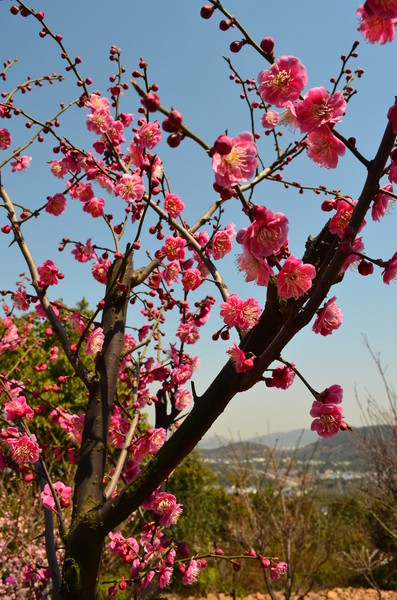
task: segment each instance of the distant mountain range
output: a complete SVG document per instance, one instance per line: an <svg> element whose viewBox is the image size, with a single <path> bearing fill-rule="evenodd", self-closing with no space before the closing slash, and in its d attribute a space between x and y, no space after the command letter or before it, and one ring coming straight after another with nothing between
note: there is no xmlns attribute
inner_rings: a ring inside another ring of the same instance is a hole
<svg viewBox="0 0 397 600"><path fill-rule="evenodd" d="M262 458L270 449L276 449L282 456L290 456L294 450L296 459L304 461L314 460L331 465L349 464L356 470L366 469L366 453L370 448L378 443L380 439L386 440L392 433L391 427L386 426L376 426L358 427L351 431L340 432L333 438L319 438L317 434L308 430L295 430L286 433L282 432L258 437L254 439L235 442L221 438L210 439L199 445L200 455L204 458L217 463L231 463L237 460L238 462Z"/></svg>

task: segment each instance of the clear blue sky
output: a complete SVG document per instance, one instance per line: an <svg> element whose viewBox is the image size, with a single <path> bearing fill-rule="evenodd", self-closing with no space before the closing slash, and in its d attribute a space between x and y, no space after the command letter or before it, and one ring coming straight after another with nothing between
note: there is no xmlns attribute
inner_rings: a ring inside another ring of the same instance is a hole
<svg viewBox="0 0 397 600"><path fill-rule="evenodd" d="M136 68L141 55L150 64L150 78L158 83L162 104L180 109L187 125L209 143L227 129L232 136L249 128L248 116L236 85L229 81L229 73L222 55L230 55L229 42L241 37L234 29L222 34L218 27L219 16L205 22L199 15L201 3L194 0L156 0L138 1L71 0L67 3L31 2L34 8L45 12L47 22L54 31L61 33L71 56L82 56L81 73L94 79L92 89L106 90L113 68L107 59L111 43L122 48L122 60L129 74ZM322 338L313 334L309 328L292 341L283 356L295 362L314 387L320 390L336 382L344 387L346 420L354 425L361 424L354 393L355 385L362 400L368 388L382 402L382 391L375 367L362 341L362 334L366 334L373 349L381 352L392 382L397 380L395 341L397 333L395 314L397 291L396 285L384 286L378 269L369 279L351 272L334 290L345 318L342 327L330 337ZM275 38L275 55L294 54L306 65L309 79L308 87L329 86L329 78L339 73L341 54L349 51L354 40L360 38L355 11L359 2L336 0L332 4L313 0L270 3L257 0L242 2L235 0L224 3L258 42L266 35ZM349 104L348 112L339 128L343 135L356 137L359 150L369 158L374 154L386 122L386 113L397 92L396 66L396 44L372 46L361 40L358 59L351 65L364 67L365 75L358 82L359 92ZM311 426L309 412L312 400L298 380L287 393L257 386L247 395L236 397L213 429L214 433L246 437L271 431L284 431ZM64 282L54 292L72 304L84 295L94 305L102 291L89 275L89 267L76 265L68 253L56 254L58 243L64 235L82 241L101 232L100 227L69 202L65 222L48 215L26 227L26 235L38 263L53 256L66 275ZM3 89L8 91L28 74L34 77L62 70L65 66L52 39L39 39L36 21L9 14L10 1L0 3L2 59L20 57ZM199 148L187 141L177 150L170 151L165 143L159 148L172 188L188 206L187 215L192 222L215 197L212 187L213 176L209 160ZM285 212L290 220L290 248L295 255L301 255L308 235L317 233L325 219L320 207L322 198L308 192L302 196L279 185L265 183L254 200L275 211ZM2 171L3 182L12 198L32 208L44 204L46 196L62 190L58 181L49 174L48 162L51 158L52 141L36 149L30 171L11 178L8 167ZM304 155L293 168L289 177L310 185L324 184L357 198L365 176L365 169L347 153L337 170L328 171L316 167ZM364 232L364 239L369 256L388 259L397 250L395 209L380 223L369 223ZM223 364L227 343L212 344L211 335L217 326L215 315L198 348L203 360L194 380L200 393ZM67 83L34 91L22 99L24 106L33 114L48 118L62 101L76 97L76 85ZM8 248L9 238L0 236L0 250L3 261L0 288L14 289L16 274L25 269L16 247ZM265 290L244 285L234 266L238 247L231 256L224 260L224 277L231 290L245 297L254 295L262 301ZM254 77L267 66L253 50L245 47L240 54L231 56L236 67L245 77ZM90 144L80 118L70 115L65 121L68 137L78 144ZM258 144L264 162L274 159L270 138L262 137ZM123 102L123 111L136 113L138 102L132 91ZM13 147L29 138L22 122L13 139ZM242 224L239 212L231 215L238 229Z"/></svg>

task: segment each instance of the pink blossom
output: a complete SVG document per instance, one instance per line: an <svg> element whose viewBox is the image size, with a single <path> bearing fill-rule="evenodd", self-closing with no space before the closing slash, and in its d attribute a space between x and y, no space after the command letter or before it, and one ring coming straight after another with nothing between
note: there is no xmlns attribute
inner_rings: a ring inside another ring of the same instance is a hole
<svg viewBox="0 0 397 600"><path fill-rule="evenodd" d="M145 189L142 178L138 175L134 173L133 175L127 174L123 175L118 183L115 188L115 194L120 196L127 202L133 202L142 199Z"/></svg>
<svg viewBox="0 0 397 600"><path fill-rule="evenodd" d="M343 238L345 229L348 225L350 221L353 212L354 206L358 201L352 201L348 202L345 200L339 200L337 204L337 210L335 214L330 221L329 226L331 233L336 234L341 238Z"/></svg>
<svg viewBox="0 0 397 600"><path fill-rule="evenodd" d="M79 262L84 263L90 260L97 258L97 256L91 242L91 238L89 238L84 245L80 243L75 243L75 249L72 250L72 254L76 257L74 258Z"/></svg>
<svg viewBox="0 0 397 600"><path fill-rule="evenodd" d="M119 556L125 563L133 562L136 558L139 551L139 545L136 539L132 537L124 538L120 530L109 533L110 542L108 544L110 551Z"/></svg>
<svg viewBox="0 0 397 600"><path fill-rule="evenodd" d="M258 90L263 101L281 108L289 101L294 101L298 99L303 89L307 83L307 77L306 70L298 58L291 56L281 56L273 63L269 69L261 72L258 76Z"/></svg>
<svg viewBox="0 0 397 600"><path fill-rule="evenodd" d="M268 130L274 129L277 125L279 121L280 117L279 113L276 113L278 112L271 110L266 111L261 118L261 123L264 128Z"/></svg>
<svg viewBox="0 0 397 600"><path fill-rule="evenodd" d="M198 288L202 282L200 271L197 269L187 269L184 273L181 280L183 287L184 291L192 291Z"/></svg>
<svg viewBox="0 0 397 600"><path fill-rule="evenodd" d="M38 267L38 271L40 278L38 282L39 286L43 288L52 285L58 284L59 271L52 260L46 260L42 265Z"/></svg>
<svg viewBox="0 0 397 600"><path fill-rule="evenodd" d="M392 124L392 128L394 133L397 133L397 103L394 104L394 105L390 107L387 114L388 118Z"/></svg>
<svg viewBox="0 0 397 600"><path fill-rule="evenodd" d="M259 259L267 257L278 251L287 239L288 233L288 221L286 217L283 213L274 213L263 206L256 207L254 220L249 227L240 230L237 234L237 242L243 245L244 251L249 253Z"/></svg>
<svg viewBox="0 0 397 600"><path fill-rule="evenodd" d="M316 87L308 91L305 95L303 100L296 104L296 116L299 127L302 133L310 131L319 126L329 123L335 123L340 121L346 108L346 102L343 96L342 92L338 91L331 95L324 87Z"/></svg>
<svg viewBox="0 0 397 600"><path fill-rule="evenodd" d="M99 94L93 94L90 94L89 98L85 101L84 106L88 108L91 108L92 112L99 109L109 110L110 106L110 101L105 97L100 96Z"/></svg>
<svg viewBox="0 0 397 600"><path fill-rule="evenodd" d="M161 275L168 286L170 286L174 283L178 281L178 275L180 271L180 267L178 262L177 261L173 261L166 265Z"/></svg>
<svg viewBox="0 0 397 600"><path fill-rule="evenodd" d="M100 257L97 262L93 265L92 270L92 274L94 278L99 282L103 284L107 284L107 274L110 267L111 263L110 259L104 259Z"/></svg>
<svg viewBox="0 0 397 600"><path fill-rule="evenodd" d="M391 281L392 281L396 278L397 274L397 251L390 260L386 262L384 266L383 277L383 281L384 283L389 285Z"/></svg>
<svg viewBox="0 0 397 600"><path fill-rule="evenodd" d="M254 298L250 298L244 301L235 294L231 294L225 302L221 303L220 308L220 314L227 326L232 327L236 326L244 329L248 329L253 326L258 322L262 309L261 305Z"/></svg>
<svg viewBox="0 0 397 600"><path fill-rule="evenodd" d="M189 406L192 400L192 395L187 389L180 387L176 392L174 396L175 406L176 409L180 411L183 410Z"/></svg>
<svg viewBox="0 0 397 600"><path fill-rule="evenodd" d="M109 108L97 108L92 113L87 116L86 124L88 130L100 135L105 133L111 129L113 125L113 119L109 112Z"/></svg>
<svg viewBox="0 0 397 600"><path fill-rule="evenodd" d="M328 125L321 125L309 133L307 137L307 154L317 165L326 167L327 168L336 168L339 156L343 156L345 152L345 146L332 132Z"/></svg>
<svg viewBox="0 0 397 600"><path fill-rule="evenodd" d="M160 589L162 589L168 585L170 581L172 576L173 570L170 566L166 566L165 564L160 566L158 573L157 579Z"/></svg>
<svg viewBox="0 0 397 600"><path fill-rule="evenodd" d="M188 567L183 575L182 580L183 585L191 585L196 583L201 571L201 562L195 559L191 559Z"/></svg>
<svg viewBox="0 0 397 600"><path fill-rule="evenodd" d="M22 157L17 157L16 160L11 162L12 172L22 171L26 169L30 166L30 162L33 158L29 156L20 156Z"/></svg>
<svg viewBox="0 0 397 600"><path fill-rule="evenodd" d="M337 384L334 384L322 391L319 395L321 401L325 404L341 404L343 397L343 390L341 386Z"/></svg>
<svg viewBox="0 0 397 600"><path fill-rule="evenodd" d="M177 218L180 214L185 208L185 204L181 200L177 194L166 193L164 200L164 208L172 218Z"/></svg>
<svg viewBox="0 0 397 600"><path fill-rule="evenodd" d="M83 211L89 213L92 217L97 218L103 216L104 212L104 208L105 202L103 198L99 198L93 197L88 201L84 202L83 207Z"/></svg>
<svg viewBox="0 0 397 600"><path fill-rule="evenodd" d="M85 329L85 322L79 312L75 311L71 316L70 318L72 322L72 325L76 332L80 335L82 335Z"/></svg>
<svg viewBox="0 0 397 600"><path fill-rule="evenodd" d="M11 135L7 128L0 128L0 150L4 150L8 149L11 144Z"/></svg>
<svg viewBox="0 0 397 600"><path fill-rule="evenodd" d="M70 497L72 496L73 492L72 488L63 484L61 481L57 481L53 486L62 508L67 508L70 504ZM46 484L43 491L41 495L44 507L50 510L56 511L56 506L54 498L50 488L49 484Z"/></svg>
<svg viewBox="0 0 397 600"><path fill-rule="evenodd" d="M179 517L182 513L182 505L177 503L174 495L164 492L159 492L151 503L151 508L156 514L161 515L160 524L169 527L176 523Z"/></svg>
<svg viewBox="0 0 397 600"><path fill-rule="evenodd" d="M19 287L18 290L12 293L11 298L19 310L21 310L25 311L29 309L30 303L27 297L27 295L26 290L23 289Z"/></svg>
<svg viewBox="0 0 397 600"><path fill-rule="evenodd" d="M25 418L28 420L32 420L34 416L34 412L28 404L27 406L26 398L23 396L19 396L12 399L4 404L4 409L9 420L14 420L17 418Z"/></svg>
<svg viewBox="0 0 397 600"><path fill-rule="evenodd" d="M393 186L390 184L386 184L379 193L375 196L373 200L373 204L371 212L372 219L375 221L379 221L386 213L389 206L394 203L394 198L387 194L382 192L382 190L393 192Z"/></svg>
<svg viewBox="0 0 397 600"><path fill-rule="evenodd" d="M277 562L276 564L272 564L270 570L270 576L271 580L275 580L279 579L281 575L283 575L287 572L288 564L284 562Z"/></svg>
<svg viewBox="0 0 397 600"><path fill-rule="evenodd" d="M27 435L21 435L18 431L15 437L12 436L4 441L11 449L11 453L12 459L22 467L26 467L30 463L34 464L39 458L41 450L37 442L35 434ZM13 428L9 428L9 430Z"/></svg>
<svg viewBox="0 0 397 600"><path fill-rule="evenodd" d="M181 323L178 328L176 334L179 339L184 343L188 344L192 344L196 343L200 336L198 327L191 321L187 323Z"/></svg>
<svg viewBox="0 0 397 600"><path fill-rule="evenodd" d="M85 350L86 354L90 355L95 354L101 351L104 340L104 335L103 331L101 327L96 327L88 336L86 341Z"/></svg>
<svg viewBox="0 0 397 600"><path fill-rule="evenodd" d="M315 333L325 336L332 334L341 325L343 316L341 311L335 303L336 297L335 295L326 302L322 308L318 310L317 316L312 328Z"/></svg>
<svg viewBox="0 0 397 600"><path fill-rule="evenodd" d="M378 43L383 44L390 42L395 38L395 24L397 19L393 18L382 18L373 12L366 9L366 5L360 5L356 12L356 13L360 19L360 23L358 29L362 34L364 38L368 40L372 44Z"/></svg>
<svg viewBox="0 0 397 600"><path fill-rule="evenodd" d="M233 223L229 223L224 230L218 230L214 235L211 247L214 260L219 260L232 250L232 241L235 234L235 227Z"/></svg>
<svg viewBox="0 0 397 600"><path fill-rule="evenodd" d="M325 403L317 400L313 402L310 414L314 419L311 425L311 430L316 431L320 437L328 438L336 435L337 434L342 423L343 415L343 408L337 404Z"/></svg>
<svg viewBox="0 0 397 600"><path fill-rule="evenodd" d="M366 0L365 6L368 11L371 11L381 18L386 19L397 18L397 0Z"/></svg>
<svg viewBox="0 0 397 600"><path fill-rule="evenodd" d="M296 299L305 294L312 287L312 281L316 275L316 270L314 266L310 264L305 264L295 256L293 255L286 259L281 270L277 275L277 287L279 296L286 298L294 298Z"/></svg>
<svg viewBox="0 0 397 600"><path fill-rule="evenodd" d="M234 341L232 347L226 351L229 355L237 373L241 373L246 372L252 369L254 364L254 357L251 352L247 355L239 348Z"/></svg>
<svg viewBox="0 0 397 600"><path fill-rule="evenodd" d="M362 240L362 237L358 236L354 240L351 253L347 257L342 266L340 273L344 273L349 267L353 268L357 262L361 261L362 257L354 253L357 252L363 253L364 249L364 244Z"/></svg>
<svg viewBox="0 0 397 600"><path fill-rule="evenodd" d="M294 380L295 376L295 372L292 368L288 366L274 368L271 377L265 377L265 383L267 387L272 387L285 390L289 388L292 384ZM295 366L295 363L292 363L292 366Z"/></svg>
<svg viewBox="0 0 397 600"><path fill-rule="evenodd" d="M59 216L61 214L65 211L67 201L64 195L60 193L56 193L53 197L48 197L47 202L46 208L46 212L47 212L55 216Z"/></svg>
<svg viewBox="0 0 397 600"><path fill-rule="evenodd" d="M85 183L81 182L74 186L69 188L69 193L73 198L77 198L83 203L87 202L93 198L94 194L91 183Z"/></svg>
<svg viewBox="0 0 397 600"><path fill-rule="evenodd" d="M249 252L245 252L237 257L238 269L245 272L245 282L255 281L260 286L268 286L269 278L274 275L273 269L268 264L266 258L258 259Z"/></svg>
<svg viewBox="0 0 397 600"><path fill-rule="evenodd" d="M232 139L232 150L227 154L221 154L214 152L212 159L212 166L215 172L215 179L217 184L222 187L231 187L241 182L247 181L253 176L258 165L257 152L257 147L254 141L253 135L249 132L243 132Z"/></svg>
<svg viewBox="0 0 397 600"><path fill-rule="evenodd" d="M161 140L161 127L159 121L149 122L143 125L137 132L134 139L134 143L141 147L148 149L153 149Z"/></svg>
<svg viewBox="0 0 397 600"><path fill-rule="evenodd" d="M161 249L162 252L164 253L168 260L183 260L185 256L184 248L186 245L186 241L182 238L178 236L172 236L170 235L166 237L165 243Z"/></svg>

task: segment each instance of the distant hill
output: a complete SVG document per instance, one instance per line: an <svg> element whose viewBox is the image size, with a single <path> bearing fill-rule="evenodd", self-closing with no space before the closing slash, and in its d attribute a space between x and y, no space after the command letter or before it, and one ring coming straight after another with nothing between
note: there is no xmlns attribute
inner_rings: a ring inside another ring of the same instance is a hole
<svg viewBox="0 0 397 600"><path fill-rule="evenodd" d="M297 461L305 461L311 460L323 463L329 467L335 467L342 464L350 470L361 471L366 470L366 448L375 443L380 434L385 438L390 434L390 428L386 426L379 427L375 426L357 427L352 431L339 432L337 436L330 438L320 438L315 434L315 442L307 443L314 436L306 435L314 432L301 432L297 430L284 434L273 434L273 436L263 436L254 440L247 440L221 445L215 448L208 448L198 447L201 457L216 464L232 464L259 460L266 458L271 450L276 451L280 458L289 457L295 450ZM264 439L269 443L262 443Z"/></svg>

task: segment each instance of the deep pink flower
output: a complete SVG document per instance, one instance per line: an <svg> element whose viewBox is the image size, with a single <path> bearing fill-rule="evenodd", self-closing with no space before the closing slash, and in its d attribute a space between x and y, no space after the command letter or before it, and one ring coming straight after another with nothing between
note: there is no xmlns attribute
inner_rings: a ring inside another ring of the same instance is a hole
<svg viewBox="0 0 397 600"><path fill-rule="evenodd" d="M383 274L383 279L384 283L389 285L391 281L395 279L397 275L397 251L390 260L385 264Z"/></svg>
<svg viewBox="0 0 397 600"><path fill-rule="evenodd" d="M192 321L188 321L190 322L180 324L176 332L177 337L183 342L187 344L192 344L196 343L200 336L199 330L197 326Z"/></svg>
<svg viewBox="0 0 397 600"><path fill-rule="evenodd" d="M225 302L221 303L220 308L220 314L226 324L230 327L236 326L242 329L248 329L254 326L258 322L262 309L262 308L258 301L253 298L250 298L244 301L235 294L231 294Z"/></svg>
<svg viewBox="0 0 397 600"><path fill-rule="evenodd" d="M60 193L56 193L53 197L48 197L45 211L55 216L59 216L61 214L65 211L67 201L64 195Z"/></svg>
<svg viewBox="0 0 397 600"><path fill-rule="evenodd" d="M389 206L395 202L393 197L380 191L374 198L371 213L372 219L375 221L379 221L386 213ZM385 191L393 192L393 186L390 184L385 184L382 189L387 190Z"/></svg>
<svg viewBox="0 0 397 600"><path fill-rule="evenodd" d="M253 176L258 165L257 152L257 147L254 141L253 135L249 132L243 132L232 139L232 150L227 154L221 154L215 152L212 159L212 166L215 172L215 179L217 184L222 187L231 187L241 182L246 182Z"/></svg>
<svg viewBox="0 0 397 600"><path fill-rule="evenodd" d="M165 267L161 274L162 277L167 285L170 286L177 281L178 281L178 275L180 272L180 266L178 262L177 261L173 261L166 265Z"/></svg>
<svg viewBox="0 0 397 600"><path fill-rule="evenodd" d="M13 292L11 296L12 301L13 301L18 309L24 311L29 309L30 303L27 297L27 295L26 290L23 289L19 287L17 291Z"/></svg>
<svg viewBox="0 0 397 600"><path fill-rule="evenodd" d="M316 333L325 336L329 335L341 325L343 316L341 311L335 303L336 296L334 296L328 300L321 309L318 310L318 315L313 325L312 330Z"/></svg>
<svg viewBox="0 0 397 600"><path fill-rule="evenodd" d="M291 56L280 56L272 65L269 69L261 72L258 76L258 87L260 95L263 101L281 108L289 101L294 101L298 99L303 89L307 83L307 77L306 70L298 58Z"/></svg>
<svg viewBox="0 0 397 600"><path fill-rule="evenodd" d="M46 260L42 265L38 267L38 271L40 278L38 283L40 287L44 288L45 287L58 284L59 271L52 260Z"/></svg>
<svg viewBox="0 0 397 600"><path fill-rule="evenodd" d="M341 404L343 397L343 390L341 386L337 384L334 384L322 391L319 395L321 401L325 404Z"/></svg>
<svg viewBox="0 0 397 600"><path fill-rule="evenodd" d="M343 417L343 409L340 405L329 403L324 403L317 400L313 402L310 414L314 419L311 425L311 430L317 432L320 437L328 438L334 436L338 433Z"/></svg>
<svg viewBox="0 0 397 600"><path fill-rule="evenodd" d="M237 242L243 245L244 251L249 253L259 259L268 257L279 250L288 238L288 220L283 213L274 213L263 206L256 207L254 220L249 227L239 230L236 238Z"/></svg>
<svg viewBox="0 0 397 600"><path fill-rule="evenodd" d="M92 217L97 218L104 215L104 208L105 202L103 198L99 198L93 197L88 201L84 202L83 207L83 211L89 213Z"/></svg>
<svg viewBox="0 0 397 600"><path fill-rule="evenodd" d="M329 168L336 168L339 156L343 156L345 152L345 144L335 137L328 125L322 125L310 132L307 137L307 154L317 165Z"/></svg>
<svg viewBox="0 0 397 600"><path fill-rule="evenodd" d="M161 127L159 121L149 122L145 124L140 128L136 134L134 139L134 143L139 146L148 149L153 149L161 140Z"/></svg>
<svg viewBox="0 0 397 600"><path fill-rule="evenodd" d="M360 19L360 23L358 29L362 33L363 37L373 44L377 43L384 44L392 41L395 36L395 24L397 19L393 18L382 18L375 13L367 9L367 4L363 5L360 5L356 12Z"/></svg>
<svg viewBox="0 0 397 600"><path fill-rule="evenodd" d="M73 492L72 488L63 484L60 480L54 483L53 487L60 502L61 507L65 508L70 505L70 497L72 496ZM56 506L54 498L52 494L50 486L46 484L43 491L41 495L44 507L50 510L56 511Z"/></svg>
<svg viewBox="0 0 397 600"><path fill-rule="evenodd" d="M312 287L312 281L316 275L316 270L313 265L304 263L292 254L284 263L281 270L277 275L277 287L279 296L286 298L294 298L296 299L306 293Z"/></svg>
<svg viewBox="0 0 397 600"><path fill-rule="evenodd" d="M342 92L338 91L331 95L325 88L321 87L311 88L305 95L304 99L296 104L296 118L301 132L308 132L321 125L328 123L334 123L339 122L346 108L346 102L343 96Z"/></svg>
<svg viewBox="0 0 397 600"><path fill-rule="evenodd" d="M162 252L164 253L168 260L183 260L185 256L184 248L186 245L186 241L182 238L169 235L166 238L165 243L161 249Z"/></svg>
<svg viewBox="0 0 397 600"><path fill-rule="evenodd" d="M394 105L390 107L387 114L388 118L392 124L393 132L397 134L397 103L394 104Z"/></svg>
<svg viewBox="0 0 397 600"><path fill-rule="evenodd" d="M270 570L270 577L272 580L276 580L280 578L280 576L285 574L287 572L288 564L284 562L277 562L276 564L272 564Z"/></svg>
<svg viewBox="0 0 397 600"><path fill-rule="evenodd" d="M366 10L371 11L380 17L380 18L387 19L397 18L397 0L366 0L365 6Z"/></svg>
<svg viewBox="0 0 397 600"><path fill-rule="evenodd" d="M17 157L16 160L11 162L12 172L16 172L25 170L26 169L30 166L30 162L33 158L29 156L20 156L22 157Z"/></svg>
<svg viewBox="0 0 397 600"><path fill-rule="evenodd" d="M282 367L278 367L272 371L272 377L265 377L265 383L267 387L272 387L285 390L289 388L292 384L294 380L295 376L295 371L291 367L286 366ZM291 364L295 367L295 362Z"/></svg>
<svg viewBox="0 0 397 600"><path fill-rule="evenodd" d="M19 396L10 400L4 404L4 410L9 420L14 420L17 418L25 418L28 420L32 420L34 416L34 413L30 406L28 405L24 396Z"/></svg>
<svg viewBox="0 0 397 600"><path fill-rule="evenodd" d="M252 369L254 364L254 357L251 353L247 356L237 345L234 341L233 345L226 351L229 355L237 373L241 373L246 372Z"/></svg>
<svg viewBox="0 0 397 600"><path fill-rule="evenodd" d="M343 200L338 200L337 205L337 209L335 214L330 221L329 226L331 233L336 234L341 238L343 238L345 229L348 225L350 221L354 209L354 205L358 202L350 200L350 202Z"/></svg>
<svg viewBox="0 0 397 600"><path fill-rule="evenodd" d="M212 242L211 248L213 257L215 260L219 260L232 250L232 244L233 238L235 234L235 227L233 223L229 223L224 230L218 230L214 235Z"/></svg>
<svg viewBox="0 0 397 600"><path fill-rule="evenodd" d="M8 428L8 432L12 434L15 429L15 436L11 435L8 439L3 440L6 445L10 447L12 459L20 466L25 467L30 463L34 464L39 458L41 450L37 442L35 434L27 435L21 435L19 431L14 428Z"/></svg>
<svg viewBox="0 0 397 600"><path fill-rule="evenodd" d="M383 19L374 14L368 14L363 8L361 12L359 7L357 14L362 17L358 29L367 40L372 44L379 43L382 45L389 42L393 41L395 37L395 31L397 20L397 18L387 19Z"/></svg>
<svg viewBox="0 0 397 600"><path fill-rule="evenodd" d="M182 513L182 504L177 503L174 495L164 492L159 492L151 503L150 508L157 514L161 516L160 520L160 524L169 527L176 523L179 517Z"/></svg>
<svg viewBox="0 0 397 600"><path fill-rule="evenodd" d="M0 128L0 150L4 150L8 149L11 144L11 135L7 128Z"/></svg>
<svg viewBox="0 0 397 600"><path fill-rule="evenodd" d="M76 243L75 248L71 251L75 258L78 262L84 263L90 260L97 258L97 256L91 242L91 237L86 242L86 244Z"/></svg>
<svg viewBox="0 0 397 600"><path fill-rule="evenodd" d="M185 204L181 200L177 194L166 193L164 200L164 208L172 218L177 218L180 214L185 208Z"/></svg>
<svg viewBox="0 0 397 600"><path fill-rule="evenodd" d="M137 200L141 200L144 194L145 189L144 184L142 178L135 173L131 175L127 174L123 175L119 182L115 188L115 194L120 196L127 202L133 202Z"/></svg>
<svg viewBox="0 0 397 600"><path fill-rule="evenodd" d="M192 291L196 289L200 286L202 282L202 278L199 270L191 268L186 270L183 275L181 281L184 291Z"/></svg>
<svg viewBox="0 0 397 600"><path fill-rule="evenodd" d="M342 266L340 273L344 273L349 267L353 268L358 262L362 260L362 257L353 252L358 252L362 253L364 250L364 244L362 240L362 237L358 236L354 240L351 253L347 257Z"/></svg>

